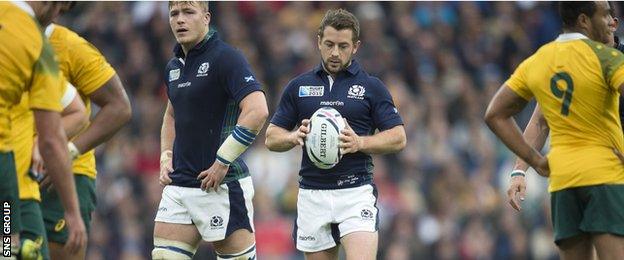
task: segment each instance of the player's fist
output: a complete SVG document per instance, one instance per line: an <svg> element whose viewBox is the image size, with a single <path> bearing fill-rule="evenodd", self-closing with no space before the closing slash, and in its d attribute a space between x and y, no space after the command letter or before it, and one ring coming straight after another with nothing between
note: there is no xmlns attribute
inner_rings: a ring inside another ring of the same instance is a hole
<svg viewBox="0 0 624 260"><path fill-rule="evenodd" d="M172 181L169 176L170 173L173 172L172 161L172 151L170 150L166 150L161 153L160 162L160 168L159 183L164 186L170 184Z"/></svg>
<svg viewBox="0 0 624 260"><path fill-rule="evenodd" d="M291 134L291 139L294 144L303 146L305 141L305 139L310 130L309 131L309 126L310 120L308 119L302 119L301 124L298 129Z"/></svg>

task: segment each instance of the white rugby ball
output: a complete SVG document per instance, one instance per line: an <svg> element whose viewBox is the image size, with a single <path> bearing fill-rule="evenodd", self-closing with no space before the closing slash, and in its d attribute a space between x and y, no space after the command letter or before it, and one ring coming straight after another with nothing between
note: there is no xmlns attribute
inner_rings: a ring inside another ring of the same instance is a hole
<svg viewBox="0 0 624 260"><path fill-rule="evenodd" d="M340 131L345 128L345 124L341 115L338 111L330 107L322 107L315 112L310 118L309 131L305 141L306 152L311 162L317 167L321 169L329 169L335 166L340 160L342 156L339 147L339 139Z"/></svg>

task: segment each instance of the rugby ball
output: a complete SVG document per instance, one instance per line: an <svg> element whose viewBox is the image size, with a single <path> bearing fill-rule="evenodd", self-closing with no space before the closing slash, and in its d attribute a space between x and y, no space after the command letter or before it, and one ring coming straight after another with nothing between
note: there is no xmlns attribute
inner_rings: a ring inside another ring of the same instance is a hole
<svg viewBox="0 0 624 260"><path fill-rule="evenodd" d="M345 124L341 115L338 111L330 107L322 107L315 112L310 118L309 130L305 142L305 146L307 154L311 162L317 167L321 169L329 169L335 166L340 160L342 156L339 147L339 139L340 131L345 128Z"/></svg>

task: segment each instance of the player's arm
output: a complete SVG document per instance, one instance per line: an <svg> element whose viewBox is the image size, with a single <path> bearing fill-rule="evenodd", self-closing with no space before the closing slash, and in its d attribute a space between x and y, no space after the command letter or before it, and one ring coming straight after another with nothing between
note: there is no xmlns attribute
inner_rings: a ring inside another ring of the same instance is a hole
<svg viewBox="0 0 624 260"><path fill-rule="evenodd" d="M523 137L527 142L531 146L540 152L543 147L549 134L549 127L541 111L541 108L537 105L528 124L527 125L523 134ZM529 168L529 164L517 157L514 167L514 171L517 170L524 172Z"/></svg>
<svg viewBox="0 0 624 260"><path fill-rule="evenodd" d="M256 134L261 130L265 123L268 116L268 108L265 96L263 92L259 91L255 91L246 96L239 104L239 108L241 112L238 119L237 124L238 125L250 130Z"/></svg>
<svg viewBox="0 0 624 260"><path fill-rule="evenodd" d="M67 140L60 123L61 121L59 113L45 110L33 109L38 136L38 140L40 152L46 165L47 171L51 178L57 190L60 194L65 210L70 213L79 211L77 198L74 181L72 177L70 160L66 144Z"/></svg>
<svg viewBox="0 0 624 260"><path fill-rule="evenodd" d="M242 154L253 142L259 131L263 126L268 116L268 109L264 93L260 91L254 91L243 98L239 104L239 108L241 111L236 125L230 136L222 143L217 152L217 161L219 162L224 166L228 166Z"/></svg>
<svg viewBox="0 0 624 260"><path fill-rule="evenodd" d="M168 175L169 173L173 172L172 161L173 151L172 153L174 139L176 134L175 129L174 110L169 100L163 117L163 121L161 129L161 145L160 168L160 172L159 181L161 185L167 185L172 181Z"/></svg>
<svg viewBox="0 0 624 260"><path fill-rule="evenodd" d="M65 246L72 252L75 252L86 245L86 230L81 217L77 198L77 194L73 176L71 169L71 164L67 147L67 140L61 125L60 113L50 111L35 109L34 114L38 136L39 149L46 166L47 173L52 179L55 189L58 193L65 212L64 217L68 224L69 230L69 239Z"/></svg>
<svg viewBox="0 0 624 260"><path fill-rule="evenodd" d="M71 139L77 135L83 129L87 126L88 122L88 116L86 113L86 108L76 90L69 82L66 90L61 101L63 106L63 110L61 114L62 125L68 139Z"/></svg>
<svg viewBox="0 0 624 260"><path fill-rule="evenodd" d="M101 108L87 129L75 138L73 142L77 149L81 153L93 149L98 145L108 140L124 125L131 119L131 109L129 100L119 77L116 74L100 88L89 95L91 100Z"/></svg>
<svg viewBox="0 0 624 260"><path fill-rule="evenodd" d="M206 190L211 187L216 191L227 173L230 164L240 156L253 142L260 129L262 128L268 116L268 110L264 93L260 91L254 91L243 98L239 103L239 108L241 112L238 119L237 124L231 134L225 140L217 150L216 159L212 166L198 175L197 179L201 181L201 189Z"/></svg>
<svg viewBox="0 0 624 260"><path fill-rule="evenodd" d="M494 132L509 149L530 165L541 175L548 176L548 163L545 157L543 156L524 139L520 130L512 116L520 112L526 105L527 101L512 90L507 85L503 85L497 92L491 101L486 111L484 119L489 128Z"/></svg>
<svg viewBox="0 0 624 260"><path fill-rule="evenodd" d="M174 111L170 101L167 104L163 118L163 121L161 129L161 152L167 151L171 151L173 148L173 144L175 137L175 128Z"/></svg>
<svg viewBox="0 0 624 260"><path fill-rule="evenodd" d="M339 145L343 154L350 153L361 152L369 154L378 154L395 153L400 151L406 147L406 137L405 130L403 125L398 125L386 130L377 133L371 136L358 136L352 129L346 119L345 121L346 127L341 132L339 139L341 141Z"/></svg>
<svg viewBox="0 0 624 260"><path fill-rule="evenodd" d="M289 150L298 145L303 146L306 137L309 132L309 119L303 119L299 127L293 131L288 130L279 126L273 124L269 124L265 136L265 144L267 148L271 151L278 152L284 152Z"/></svg>

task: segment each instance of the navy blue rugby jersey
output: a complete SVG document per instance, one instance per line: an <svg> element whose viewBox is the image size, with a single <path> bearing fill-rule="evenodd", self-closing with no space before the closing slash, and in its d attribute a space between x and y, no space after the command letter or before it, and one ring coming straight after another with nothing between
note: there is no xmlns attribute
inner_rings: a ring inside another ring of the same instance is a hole
<svg viewBox="0 0 624 260"><path fill-rule="evenodd" d="M377 129L383 131L403 124L402 120L385 85L377 78L371 76L362 69L356 60L333 80L320 64L314 69L295 78L289 82L283 93L277 110L271 120L272 124L292 131L304 119L309 119L316 110L322 107L332 107L339 111L356 133L361 136L373 135ZM360 152L344 155L339 163L331 169L324 170L316 167L309 159L307 153L303 152L300 172L300 187L310 189L338 189L355 187L372 183L373 163L370 155Z"/></svg>
<svg viewBox="0 0 624 260"><path fill-rule="evenodd" d="M236 125L240 113L238 105L240 101L249 94L256 91L262 91L261 86L252 72L250 66L241 53L231 46L220 40L216 31L212 28L204 39L188 52L186 58L179 43L174 49L175 57L168 62L165 72L165 79L167 87L167 93L174 110L175 128L175 138L173 146L173 166L174 170L170 175L172 181L171 185L187 187L200 187L200 181L196 179L200 172L206 170L214 163L217 151L220 146L233 130ZM249 176L249 171L242 159L238 158L231 165L223 182L227 182Z"/></svg>

